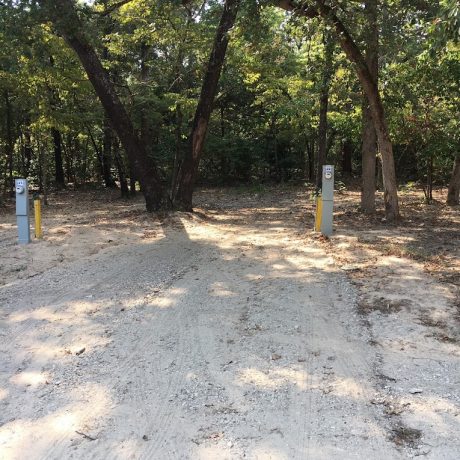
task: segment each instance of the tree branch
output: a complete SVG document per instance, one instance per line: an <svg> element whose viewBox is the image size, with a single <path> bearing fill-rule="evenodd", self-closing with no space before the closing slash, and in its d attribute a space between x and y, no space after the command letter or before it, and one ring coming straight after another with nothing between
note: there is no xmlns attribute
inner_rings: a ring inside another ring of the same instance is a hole
<svg viewBox="0 0 460 460"><path fill-rule="evenodd" d="M127 4L134 0L121 0L117 2L107 7L107 8L100 12L94 11L93 13L103 17L109 15L126 4Z"/></svg>
<svg viewBox="0 0 460 460"><path fill-rule="evenodd" d="M273 3L277 6L287 11L292 12L298 15L311 18L318 17L319 14L316 8L309 5L298 4L293 0L277 0Z"/></svg>

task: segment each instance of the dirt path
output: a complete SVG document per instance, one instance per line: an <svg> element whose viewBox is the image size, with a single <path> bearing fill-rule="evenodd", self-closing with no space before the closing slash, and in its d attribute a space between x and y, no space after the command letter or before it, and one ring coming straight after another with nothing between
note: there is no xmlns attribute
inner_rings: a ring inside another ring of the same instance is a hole
<svg viewBox="0 0 460 460"><path fill-rule="evenodd" d="M455 442L446 450L439 446L426 450L414 444L397 445L391 440L393 427L378 402L384 389L377 373L381 357L372 343L371 330L357 310L356 291L319 244L305 241L302 200L288 195L275 206L256 197L242 199L237 196L222 209L208 209L206 217L181 215L149 223L142 238L116 241L96 252L57 265L25 280L13 281L0 288L0 458L95 459L242 459L394 459L417 455L433 458L456 459ZM439 427L440 433L459 424L455 415L451 425Z"/></svg>

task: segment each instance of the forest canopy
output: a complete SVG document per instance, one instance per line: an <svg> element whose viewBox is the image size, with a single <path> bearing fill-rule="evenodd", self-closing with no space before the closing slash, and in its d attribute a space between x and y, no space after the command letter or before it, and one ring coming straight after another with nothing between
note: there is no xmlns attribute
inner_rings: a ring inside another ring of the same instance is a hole
<svg viewBox="0 0 460 460"><path fill-rule="evenodd" d="M335 164L341 181L362 178L362 207L365 212L375 211L375 189L384 189L387 218L398 219L397 185L412 183L422 185L428 202L436 185L449 185L448 204L458 204L460 185L460 44L460 8L456 0L272 1L205 0L175 1L158 0L34 1L0 1L0 150L1 196L11 194L14 177L28 177L38 191L99 184L111 188L119 186L122 196L131 196L140 188L146 199L147 209L173 208L191 210L194 185L301 181L320 186L319 168L327 162Z"/></svg>

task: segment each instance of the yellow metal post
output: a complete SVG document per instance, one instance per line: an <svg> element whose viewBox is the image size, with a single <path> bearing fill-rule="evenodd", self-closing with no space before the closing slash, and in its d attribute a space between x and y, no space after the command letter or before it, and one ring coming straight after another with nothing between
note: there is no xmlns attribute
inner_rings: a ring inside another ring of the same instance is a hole
<svg viewBox="0 0 460 460"><path fill-rule="evenodd" d="M35 236L36 238L40 238L42 237L41 218L41 202L40 198L34 198L34 204L35 224Z"/></svg>
<svg viewBox="0 0 460 460"><path fill-rule="evenodd" d="M322 211L322 198L323 197L319 196L316 199L316 212L315 225L315 229L316 233L321 231Z"/></svg>

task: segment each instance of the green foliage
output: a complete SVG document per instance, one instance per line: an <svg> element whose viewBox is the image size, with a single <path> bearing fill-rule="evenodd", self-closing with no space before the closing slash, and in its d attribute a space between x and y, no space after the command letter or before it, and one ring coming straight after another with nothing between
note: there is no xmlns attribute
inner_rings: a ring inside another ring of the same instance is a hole
<svg viewBox="0 0 460 460"><path fill-rule="evenodd" d="M201 182L228 183L311 180L312 153L316 152L324 51L323 36L327 32L321 21L296 17L270 6L268 2L243 2L238 22L231 32L231 40L210 123L201 170ZM160 164L165 179L170 180L175 159L180 161L189 145L190 129L222 4L219 0L189 2L185 8L180 1L150 0L133 0L116 9L115 1L100 0L93 2L78 2L78 8L89 36L130 113L136 129ZM62 136L66 180L77 184L101 180L100 158L104 137L104 114L84 71L69 47L54 32L35 2L5 1L0 4L0 168L3 184L8 182L8 155L12 145L14 174L29 175L38 184L53 176L54 156L51 129L59 130ZM460 112L459 6L457 1L419 2L408 0L392 0L381 4L381 85L395 148L398 171L400 179L425 180L428 162L433 161L436 179L443 184L448 178L452 161L459 148ZM329 161L337 164L339 174L343 145L346 141L354 147L354 170L359 173L362 93L353 68L336 46L329 99ZM360 46L364 44L364 13L360 2L341 2L339 11ZM112 173L115 174L115 161L112 157ZM10 109L10 126L5 115Z"/></svg>

